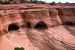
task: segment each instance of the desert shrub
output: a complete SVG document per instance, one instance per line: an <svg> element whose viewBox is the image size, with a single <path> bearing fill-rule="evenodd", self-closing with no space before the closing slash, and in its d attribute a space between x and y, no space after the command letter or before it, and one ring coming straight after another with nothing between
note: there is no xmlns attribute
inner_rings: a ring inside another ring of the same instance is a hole
<svg viewBox="0 0 75 50"><path fill-rule="evenodd" d="M56 4L55 2L53 2L49 4L53 5L57 5Z"/></svg>

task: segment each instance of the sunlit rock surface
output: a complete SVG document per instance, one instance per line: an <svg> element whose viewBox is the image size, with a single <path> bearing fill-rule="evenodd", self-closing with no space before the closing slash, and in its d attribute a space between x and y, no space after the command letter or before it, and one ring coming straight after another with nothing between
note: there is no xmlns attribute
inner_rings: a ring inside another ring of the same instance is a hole
<svg viewBox="0 0 75 50"><path fill-rule="evenodd" d="M54 6L46 4L44 5L40 4L40 7L39 4L23 4L21 5L17 4L15 5L1 5L0 8L1 9L0 12L0 50L14 50L15 47L24 47L25 49L26 50L40 50L39 48L32 44L32 43L28 37L27 34L27 30L31 31L33 34L42 35L43 33L39 31L43 31L42 30L36 29L34 28L37 23L41 21L42 22L43 22L47 25L48 29L45 29L52 34L54 32L57 34L54 34L54 37L59 40L62 41L69 42L67 43L75 44L75 36L74 38L75 30L75 7L71 5L69 6L64 6L66 5L62 6L56 5ZM20 28L16 30L15 31L11 30L11 31L8 30L9 24L15 24ZM61 47L57 47L61 49L59 50L66 50L66 49L60 46ZM29 26L27 28L27 22L30 22L30 26L28 23ZM62 38L57 35L61 35L62 36L64 40L62 40ZM61 44L56 45L58 46ZM39 36L38 38L40 38Z"/></svg>

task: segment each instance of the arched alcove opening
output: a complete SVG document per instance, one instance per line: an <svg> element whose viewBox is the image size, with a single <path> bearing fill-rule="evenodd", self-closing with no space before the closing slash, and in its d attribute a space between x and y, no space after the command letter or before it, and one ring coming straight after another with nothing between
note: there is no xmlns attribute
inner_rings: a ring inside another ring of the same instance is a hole
<svg viewBox="0 0 75 50"><path fill-rule="evenodd" d="M34 29L42 29L43 30L48 29L48 26L43 22L41 21L37 23L34 27Z"/></svg>
<svg viewBox="0 0 75 50"><path fill-rule="evenodd" d="M9 24L8 29L8 31L14 31L19 30L19 26L15 24Z"/></svg>

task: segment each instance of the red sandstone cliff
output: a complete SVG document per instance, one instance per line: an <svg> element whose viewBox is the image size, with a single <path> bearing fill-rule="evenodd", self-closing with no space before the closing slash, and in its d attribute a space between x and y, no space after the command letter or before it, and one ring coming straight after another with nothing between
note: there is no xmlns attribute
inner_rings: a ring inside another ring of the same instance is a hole
<svg viewBox="0 0 75 50"><path fill-rule="evenodd" d="M42 5L38 4L24 4L16 5L18 4L14 5L16 4L12 5L1 5L0 8L1 9L0 12L0 36L1 36L5 35L9 33L8 28L9 24L15 23L16 24L21 28L22 28L22 25L27 24L23 22L31 22L32 25L31 26L33 29L34 27L38 22L42 21L47 24L48 27L51 28L57 27L61 25L64 25L64 23L69 21L75 23L75 5L71 6L73 5L64 6L66 5L61 6L59 5L52 5L54 6L46 4L45 5L41 4ZM61 27L53 30L53 31L59 32L59 35L61 31L62 32L64 33L68 31L64 31L67 30L63 28L65 27ZM70 39L66 37L68 37L68 36L65 36L65 35L66 34L62 34L60 35L64 36L68 39L68 42L69 40ZM63 29L60 31L56 30L58 29ZM2 45L6 44L4 41ZM69 36L70 37L74 37L73 36ZM73 40L73 38L70 38L71 39ZM19 43L21 42L18 42L19 40L17 42ZM11 48L14 46L10 47ZM73 30L75 30L74 28ZM19 37L18 35L17 37ZM74 40L73 42L75 42ZM20 45L22 44L18 44ZM22 45L24 45L23 43ZM9 48L8 46L7 48ZM2 47L1 49L3 49Z"/></svg>

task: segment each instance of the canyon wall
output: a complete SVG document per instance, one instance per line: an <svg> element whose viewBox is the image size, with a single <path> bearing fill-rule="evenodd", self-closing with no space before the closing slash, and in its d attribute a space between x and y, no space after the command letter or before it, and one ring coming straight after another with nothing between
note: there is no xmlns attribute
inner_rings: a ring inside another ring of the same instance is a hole
<svg viewBox="0 0 75 50"><path fill-rule="evenodd" d="M39 47L40 49L41 50L41 46L42 48L43 46L44 50L51 50L51 45L52 47L52 49L55 50L73 50L71 49L75 50L75 46L70 44L75 44L75 36L72 35L75 35L75 4L74 6L70 5L57 5L41 4L18 4L14 5L16 4L12 4L10 5L0 5L0 50L14 50L15 47L24 47L25 50L38 50ZM36 44L39 46L38 48L36 45ZM59 49L56 49L57 47ZM54 48L55 46L56 48Z"/></svg>
<svg viewBox="0 0 75 50"><path fill-rule="evenodd" d="M1 9L0 12L0 24L1 22L0 27L0 31L1 33L0 34L6 32L8 32L8 25L12 23L15 23L21 27L20 25L24 24L24 22L29 22L30 21L32 25L32 27L34 27L36 23L39 23L37 22L42 21L48 25L48 27L52 27L61 25L66 22L69 21L75 23L75 8L53 8L47 7L49 8L46 7L45 9L46 4L45 6L39 6L38 8L38 4L36 7L34 6L30 8L30 6L33 6L31 5L29 6L28 4L29 8L23 8L25 9L21 8L20 10L18 9ZM8 8L10 7L9 5ZM16 7L15 6L15 8L16 8ZM44 8L43 9L43 7L44 7Z"/></svg>

